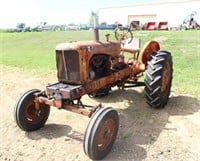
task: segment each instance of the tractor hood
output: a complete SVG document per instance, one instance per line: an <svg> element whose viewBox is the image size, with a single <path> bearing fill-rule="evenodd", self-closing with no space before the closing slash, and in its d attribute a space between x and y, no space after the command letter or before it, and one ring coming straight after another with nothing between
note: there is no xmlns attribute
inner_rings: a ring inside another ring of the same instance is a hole
<svg viewBox="0 0 200 161"><path fill-rule="evenodd" d="M114 56L119 54L121 49L120 43L119 42L103 41L105 42L97 41L78 41L80 42L64 43L58 44L56 47L56 51L60 51L77 50L75 51L87 50L91 55L99 53L102 53Z"/></svg>

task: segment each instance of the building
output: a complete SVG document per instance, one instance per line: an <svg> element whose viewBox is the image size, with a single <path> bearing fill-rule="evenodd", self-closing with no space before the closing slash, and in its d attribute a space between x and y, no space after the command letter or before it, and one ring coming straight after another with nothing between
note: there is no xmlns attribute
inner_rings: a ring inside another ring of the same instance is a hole
<svg viewBox="0 0 200 161"><path fill-rule="evenodd" d="M99 23L104 23L102 22L109 24L120 23L124 25L128 25L133 21L139 22L140 25L146 24L148 22L154 22L158 25L159 22L168 22L168 26L171 27L177 27L181 25L186 17L193 12L197 13L194 18L197 18L197 22L200 23L200 0L167 0L169 1L164 1L148 3L140 3L124 6L107 7L103 8L99 8L98 15L99 13Z"/></svg>

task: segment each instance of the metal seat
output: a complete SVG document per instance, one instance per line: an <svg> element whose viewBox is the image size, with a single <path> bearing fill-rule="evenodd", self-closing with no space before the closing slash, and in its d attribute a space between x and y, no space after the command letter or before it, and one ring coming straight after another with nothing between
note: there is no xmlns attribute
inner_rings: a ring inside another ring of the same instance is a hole
<svg viewBox="0 0 200 161"><path fill-rule="evenodd" d="M140 47L140 39L138 38L133 38L131 42L130 43L130 38L128 39L126 39L124 43L123 45L122 43L121 50L123 52L128 52L134 54L139 53Z"/></svg>

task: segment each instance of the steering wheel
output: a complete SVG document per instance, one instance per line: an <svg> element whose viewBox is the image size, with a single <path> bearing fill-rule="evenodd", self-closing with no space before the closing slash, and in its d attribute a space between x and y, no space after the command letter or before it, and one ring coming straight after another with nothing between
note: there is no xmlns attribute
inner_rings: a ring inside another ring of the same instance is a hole
<svg viewBox="0 0 200 161"><path fill-rule="evenodd" d="M121 27L117 27L115 30L115 36L116 40L120 41L122 43L128 39L129 39L128 43L131 43L133 39L133 35L130 29L129 28L120 26Z"/></svg>

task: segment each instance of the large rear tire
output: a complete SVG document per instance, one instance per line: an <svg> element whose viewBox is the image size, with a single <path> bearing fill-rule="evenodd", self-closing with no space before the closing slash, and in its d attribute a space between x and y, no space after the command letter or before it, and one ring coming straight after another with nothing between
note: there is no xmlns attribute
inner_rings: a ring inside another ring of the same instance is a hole
<svg viewBox="0 0 200 161"><path fill-rule="evenodd" d="M150 59L147 63L146 71L145 84L145 88L144 90L146 101L151 107L157 108L164 107L167 103L169 98L171 87L173 70L172 63L172 58L171 53L170 53L166 51L159 51L153 54L152 54Z"/></svg>
<svg viewBox="0 0 200 161"><path fill-rule="evenodd" d="M33 131L43 127L48 118L50 111L50 106L45 104L39 104L39 109L36 109L34 99L35 101L35 95L33 94L40 92L40 90L34 89L33 89L24 93L19 99L15 106L14 110L14 114L15 120L18 126L23 130L28 132L29 131Z"/></svg>
<svg viewBox="0 0 200 161"><path fill-rule="evenodd" d="M109 107L110 108L101 108L95 112L92 116L88 125L85 132L84 139L84 146L83 144L85 154L89 156L91 159L95 160L99 160L104 158L110 151L113 145L116 138L119 126L119 119L117 111Z"/></svg>

